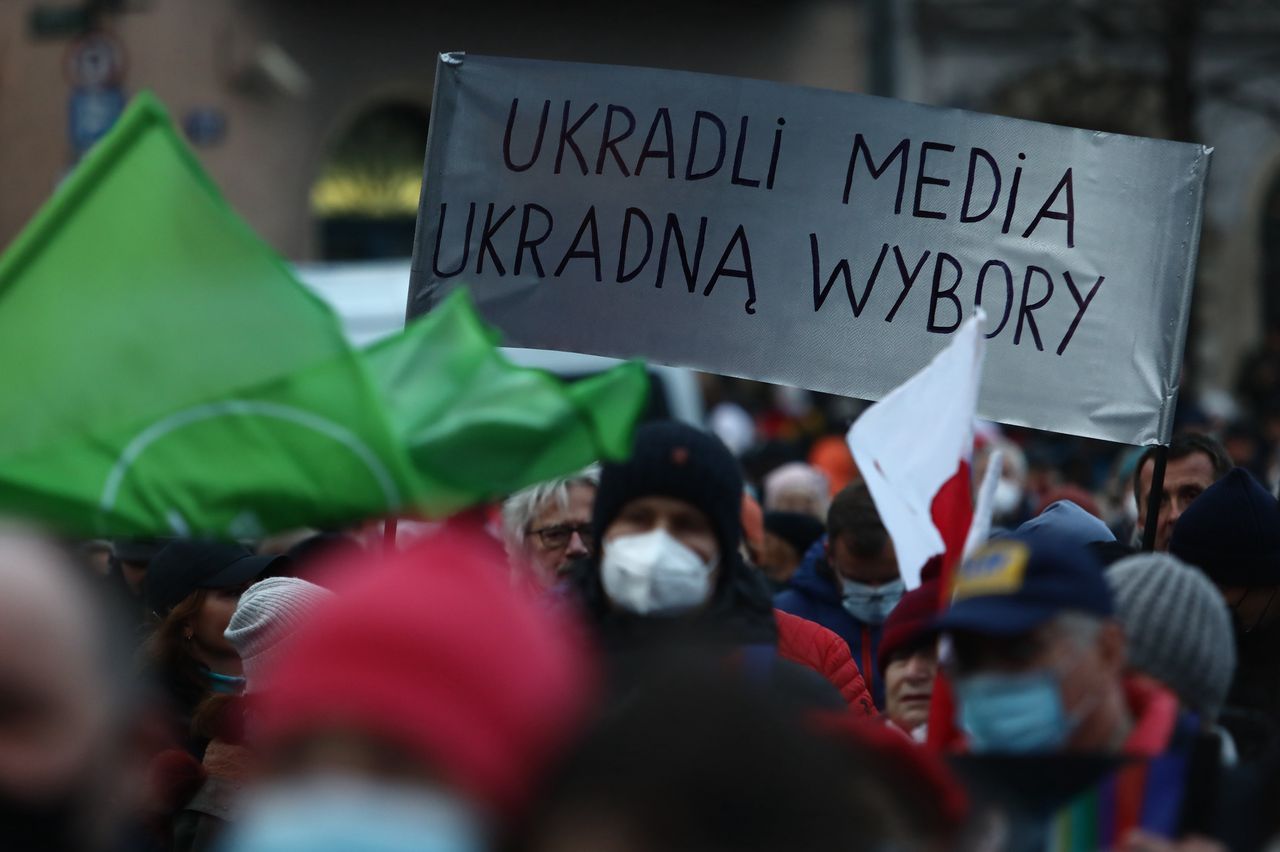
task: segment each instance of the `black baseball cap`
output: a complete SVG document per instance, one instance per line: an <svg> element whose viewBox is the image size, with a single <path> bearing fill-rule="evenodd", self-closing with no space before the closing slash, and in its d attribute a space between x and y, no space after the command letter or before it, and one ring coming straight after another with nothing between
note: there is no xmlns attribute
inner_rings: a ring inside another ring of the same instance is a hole
<svg viewBox="0 0 1280 852"><path fill-rule="evenodd" d="M287 563L286 557L274 555L257 555L248 547L239 543L214 540L174 540L158 552L151 561L146 578L146 598L149 606L157 615L164 616L177 604L197 590L235 587L265 575Z"/></svg>

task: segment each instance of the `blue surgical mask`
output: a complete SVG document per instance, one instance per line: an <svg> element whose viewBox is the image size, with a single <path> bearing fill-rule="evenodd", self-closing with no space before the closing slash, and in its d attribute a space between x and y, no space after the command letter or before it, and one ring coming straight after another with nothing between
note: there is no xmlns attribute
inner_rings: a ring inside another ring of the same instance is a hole
<svg viewBox="0 0 1280 852"><path fill-rule="evenodd" d="M842 595L842 603L847 612L855 618L867 624L882 624L906 592L902 578L877 586L860 583L841 577Z"/></svg>
<svg viewBox="0 0 1280 852"><path fill-rule="evenodd" d="M478 819L468 807L456 799L424 787L335 776L327 776L260 789L246 797L244 812L229 830L219 852L431 852L481 852L487 847Z"/></svg>
<svg viewBox="0 0 1280 852"><path fill-rule="evenodd" d="M955 679L955 692L960 705L960 725L966 731L972 752L1034 753L1056 751L1066 743L1074 727L1064 708L1058 680L1052 671L1038 670L1022 674L984 674Z"/></svg>

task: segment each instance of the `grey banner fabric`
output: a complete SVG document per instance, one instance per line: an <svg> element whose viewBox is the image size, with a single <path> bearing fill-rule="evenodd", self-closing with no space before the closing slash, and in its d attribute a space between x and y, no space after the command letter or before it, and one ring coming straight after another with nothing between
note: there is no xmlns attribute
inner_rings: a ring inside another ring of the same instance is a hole
<svg viewBox="0 0 1280 852"><path fill-rule="evenodd" d="M1133 444L1169 441L1196 259L1209 150L1201 146L1106 134L852 94L684 72L447 54L439 61L407 314L420 315L454 287L468 286L483 315L503 331L508 345L630 357L875 400L924 366L980 302L988 315L988 348L979 411L992 420Z"/></svg>

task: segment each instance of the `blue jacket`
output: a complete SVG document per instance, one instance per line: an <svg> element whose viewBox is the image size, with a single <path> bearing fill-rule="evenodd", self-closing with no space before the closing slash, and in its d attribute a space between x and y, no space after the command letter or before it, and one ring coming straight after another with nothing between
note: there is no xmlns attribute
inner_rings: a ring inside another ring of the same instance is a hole
<svg viewBox="0 0 1280 852"><path fill-rule="evenodd" d="M816 623L834 632L846 641L878 709L884 710L884 688L876 660L883 625L865 623L853 617L843 606L841 590L825 557L825 535L808 550L801 564L784 589L774 596L774 606L780 610Z"/></svg>

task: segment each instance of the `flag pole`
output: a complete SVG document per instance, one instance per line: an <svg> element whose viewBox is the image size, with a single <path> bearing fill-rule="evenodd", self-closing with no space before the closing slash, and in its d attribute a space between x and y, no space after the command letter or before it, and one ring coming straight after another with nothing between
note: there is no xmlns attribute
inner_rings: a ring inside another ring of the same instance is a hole
<svg viewBox="0 0 1280 852"><path fill-rule="evenodd" d="M1146 519L1142 542L1142 550L1147 553L1154 550L1158 521L1159 510L1162 502L1168 453L1168 445L1158 445L1153 456L1154 465L1150 489L1147 500Z"/></svg>

